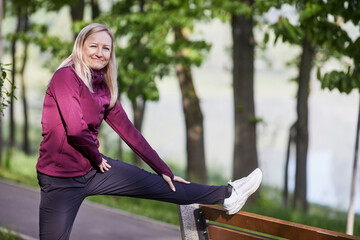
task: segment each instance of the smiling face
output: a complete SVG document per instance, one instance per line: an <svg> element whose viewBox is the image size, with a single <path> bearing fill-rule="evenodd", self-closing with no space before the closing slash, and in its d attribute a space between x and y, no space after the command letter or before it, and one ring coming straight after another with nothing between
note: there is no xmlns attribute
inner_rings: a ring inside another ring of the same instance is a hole
<svg viewBox="0 0 360 240"><path fill-rule="evenodd" d="M83 47L83 52L82 56L83 60L88 67L94 70L99 70L104 68L109 62L111 54L112 40L109 34L105 31L101 31L91 34L85 41Z"/></svg>

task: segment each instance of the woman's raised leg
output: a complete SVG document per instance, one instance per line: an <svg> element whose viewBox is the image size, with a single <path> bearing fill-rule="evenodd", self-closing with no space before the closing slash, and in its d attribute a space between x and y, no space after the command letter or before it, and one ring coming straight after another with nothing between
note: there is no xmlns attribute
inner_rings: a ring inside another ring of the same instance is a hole
<svg viewBox="0 0 360 240"><path fill-rule="evenodd" d="M223 203L225 198L225 193L228 186L212 186L194 183L186 184L177 182L173 182L177 191L173 192L161 176L150 173L135 166L127 164L123 162L111 159L106 157L107 161L111 165L111 169L103 173L97 171L93 178L89 182L88 180L87 191L88 195L112 195L129 196L133 197L151 199L169 202L179 204L188 204L195 203L212 204Z"/></svg>

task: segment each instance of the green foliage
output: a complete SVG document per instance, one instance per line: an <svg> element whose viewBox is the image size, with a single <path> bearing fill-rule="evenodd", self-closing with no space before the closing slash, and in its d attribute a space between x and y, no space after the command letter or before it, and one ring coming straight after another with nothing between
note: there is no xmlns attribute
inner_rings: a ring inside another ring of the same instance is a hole
<svg viewBox="0 0 360 240"><path fill-rule="evenodd" d="M51 61L56 61L58 62L63 60L68 57L71 53L72 51L73 43L64 40L59 37L48 35L47 30L44 32L38 32L31 41L31 42L40 47L41 52L48 52L52 54L53 58ZM33 26L39 28L43 26L39 25L37 26ZM52 66L47 64L46 67Z"/></svg>
<svg viewBox="0 0 360 240"><path fill-rule="evenodd" d="M28 31L24 32L16 33L10 33L6 35L7 40L11 41L15 39L21 42L27 42L34 45L39 47L41 52L47 52L51 53L53 57L57 60L61 59L63 60L71 54L73 43L64 40L59 37L49 35L48 30L48 25L32 23L29 27Z"/></svg>
<svg viewBox="0 0 360 240"><path fill-rule="evenodd" d="M0 227L0 239L3 240L21 240L21 239L18 235L14 233L10 230L5 229Z"/></svg>
<svg viewBox="0 0 360 240"><path fill-rule="evenodd" d="M322 88L337 89L341 92L348 93L354 88L359 88L359 77L356 69L359 69L360 57L360 39L353 41L346 30L341 27L346 23L351 21L354 25L358 25L360 20L358 10L360 6L358 1L352 1L346 2L334 0L324 1L318 0L314 1L306 0L275 0L271 1L258 1L256 6L263 11L269 10L271 7L278 8L285 4L295 7L299 15L299 20L293 25L287 17L280 16L277 22L269 26L275 32L275 44L280 38L284 42L296 45L301 45L305 37L316 49L317 53L315 60L318 66L317 77L321 82ZM350 67L346 66L346 70L342 71L332 71L328 73L322 74L320 70L322 65L331 58L335 58L340 59L345 56L354 60L354 65ZM264 42L268 43L268 37L264 37Z"/></svg>
<svg viewBox="0 0 360 240"><path fill-rule="evenodd" d="M275 42L276 43L279 37L280 38L281 37L283 42L288 42L292 44L300 45L304 34L301 28L296 27L291 24L288 18L286 18L280 17L277 23L272 25L275 35L276 35Z"/></svg>
<svg viewBox="0 0 360 240"><path fill-rule="evenodd" d="M256 0L255 3L256 12L260 15L261 15L264 13L268 12L271 8L275 8L279 9L283 6L282 5L288 4L290 2L287 0Z"/></svg>
<svg viewBox="0 0 360 240"><path fill-rule="evenodd" d="M254 116L250 116L249 118L249 122L255 124L260 123L264 123L264 122L263 118L261 118Z"/></svg>
<svg viewBox="0 0 360 240"><path fill-rule="evenodd" d="M32 20L31 18L33 14L40 10L45 9L49 11L56 11L69 4L73 4L77 2L77 0L69 0L61 1L51 0L47 1L37 0L14 0L12 1L4 1L4 17L16 17L16 21L19 21L17 32L10 32L4 37L9 41L13 41L20 42L24 44L31 44L40 47L40 50L44 52L46 51L51 53L53 57L49 63L45 66L50 68L53 61L59 61L59 59L63 59L71 54L72 43L67 42L58 37L50 36L48 33L48 26L43 24L39 24Z"/></svg>
<svg viewBox="0 0 360 240"><path fill-rule="evenodd" d="M319 76L318 77L321 81L321 86L324 90L326 88L330 90L336 89L340 92L348 94L349 93L354 89L359 89L360 87L360 75L358 74L352 74L348 71L349 72L336 71L332 71L327 73L325 73L322 77L321 73L317 75Z"/></svg>
<svg viewBox="0 0 360 240"><path fill-rule="evenodd" d="M40 9L45 1L37 0L12 0L10 1L3 1L4 17L7 17L22 14L26 11L26 12L30 13L30 14L35 12Z"/></svg>
<svg viewBox="0 0 360 240"><path fill-rule="evenodd" d="M330 90L337 89L341 92L348 94L354 89L360 89L360 36L353 40L347 34L345 30L339 30L333 45L341 55L349 58L353 64L349 66L345 66L343 70L334 70L323 74L322 75L319 68L317 76L321 83L322 88L326 88ZM360 2L356 1L357 2L352 1L347 3L348 4L332 1L329 4L329 13L333 14L339 20L336 24L339 28L349 22L353 23L356 27L359 34L360 33L359 24L360 19L359 17L358 10L360 6Z"/></svg>
<svg viewBox="0 0 360 240"><path fill-rule="evenodd" d="M302 43L302 39L305 37L315 46L330 48L333 52L338 52L343 50L343 46L351 40L347 33L337 23L336 15L332 12L333 10L335 1L339 3L342 1L330 0L332 1L310 1L294 0L292 1L279 1L279 3L283 3L293 4L296 8L299 14L299 21L295 24L291 24L288 18L284 17L280 17L277 23L276 23L271 26L274 31L276 36L276 41L280 36L284 42L288 42L292 44L300 45ZM336 7L341 8L341 4L337 4ZM333 15L333 21L329 16ZM277 3L277 7L282 6Z"/></svg>
<svg viewBox="0 0 360 240"><path fill-rule="evenodd" d="M79 0L61 0L63 1L55 0L45 0L47 1L42 0L38 0L36 1L41 2L42 6L43 7L47 9L49 11L59 11L62 7L71 5L75 5Z"/></svg>
<svg viewBox="0 0 360 240"><path fill-rule="evenodd" d="M104 23L114 31L115 37L115 48L118 64L118 77L120 93L125 93L133 103L137 97L141 97L144 101L151 100L158 100L159 94L155 81L169 74L176 63L199 66L202 62L204 53L210 49L210 45L201 40L174 40L174 27L180 27L192 31L194 21L209 18L205 11L207 1L198 1L194 3L186 1L168 1L162 2L154 1L120 1L112 2L111 11L103 13L94 21ZM53 56L51 62L59 62L71 54L73 43L64 40L60 37L51 36L48 32L48 26L32 22L28 31L16 34L8 34L7 39L25 41L40 47L41 51L50 52ZM27 1L21 0L6 3L7 16L17 15L19 11L24 11L25 6L29 7L28 12L30 16L42 7L50 11L57 11L66 6L75 4L76 0L54 1L56 0L45 1L33 0ZM80 21L73 23L72 30L76 35L88 22ZM186 52L179 57L176 52ZM52 63L46 65L52 67Z"/></svg>
<svg viewBox="0 0 360 240"><path fill-rule="evenodd" d="M244 109L244 104L240 103L236 105L236 110L239 111L243 111Z"/></svg>
<svg viewBox="0 0 360 240"><path fill-rule="evenodd" d="M253 6L251 6L248 1L228 0L230 1L216 0L212 0L210 5L208 6L208 10L211 11L211 15L213 18L217 18L224 22L230 21L232 15L243 15L248 17L255 13L253 12L259 9L255 7L257 0Z"/></svg>
<svg viewBox="0 0 360 240"><path fill-rule="evenodd" d="M115 49L118 62L118 72L119 88L121 92L126 93L129 99L133 102L139 96L145 100L157 100L159 95L155 80L169 74L176 63L199 66L203 59L204 52L209 50L210 46L202 40L174 39L174 29L179 27L188 31L192 31L194 20L206 18L206 14L203 13L204 6L202 0L192 4L187 1L174 1L161 2L157 1L123 1L115 2L112 7L110 12L102 15L98 20L111 27L114 32L116 40L116 45ZM179 56L179 52L186 53Z"/></svg>
<svg viewBox="0 0 360 240"><path fill-rule="evenodd" d="M2 115L4 110L10 103L10 100L12 93L4 86L6 82L6 81L10 82L7 76L8 76L7 72L9 72L8 66L10 66L11 65L7 64L0 63L0 111ZM16 98L15 95L14 97Z"/></svg>

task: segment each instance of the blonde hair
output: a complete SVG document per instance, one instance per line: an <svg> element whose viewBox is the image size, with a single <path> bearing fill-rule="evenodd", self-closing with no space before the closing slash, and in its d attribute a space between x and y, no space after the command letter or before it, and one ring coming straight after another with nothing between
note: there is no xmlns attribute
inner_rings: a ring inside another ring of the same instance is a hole
<svg viewBox="0 0 360 240"><path fill-rule="evenodd" d="M82 51L85 41L91 34L99 32L104 31L108 33L112 40L111 53L109 62L104 69L104 81L110 90L111 96L110 104L109 108L111 108L115 105L117 98L118 93L117 76L117 65L114 50L114 36L112 32L104 25L97 23L93 23L83 28L79 33L76 38L73 49L72 54L61 63L59 67L60 68L67 66L72 67L77 74L82 80L92 93L93 91L92 82L92 78L91 69L87 66L83 60L83 51Z"/></svg>

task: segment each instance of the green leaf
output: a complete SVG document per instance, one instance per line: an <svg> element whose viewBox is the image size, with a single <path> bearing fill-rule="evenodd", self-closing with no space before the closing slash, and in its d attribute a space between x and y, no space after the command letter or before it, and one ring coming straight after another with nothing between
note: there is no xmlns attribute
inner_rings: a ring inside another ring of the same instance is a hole
<svg viewBox="0 0 360 240"><path fill-rule="evenodd" d="M263 43L266 44L268 43L269 39L269 34L267 31L264 35Z"/></svg>
<svg viewBox="0 0 360 240"><path fill-rule="evenodd" d="M320 67L317 67L317 79L320 80L321 78L321 71Z"/></svg>

